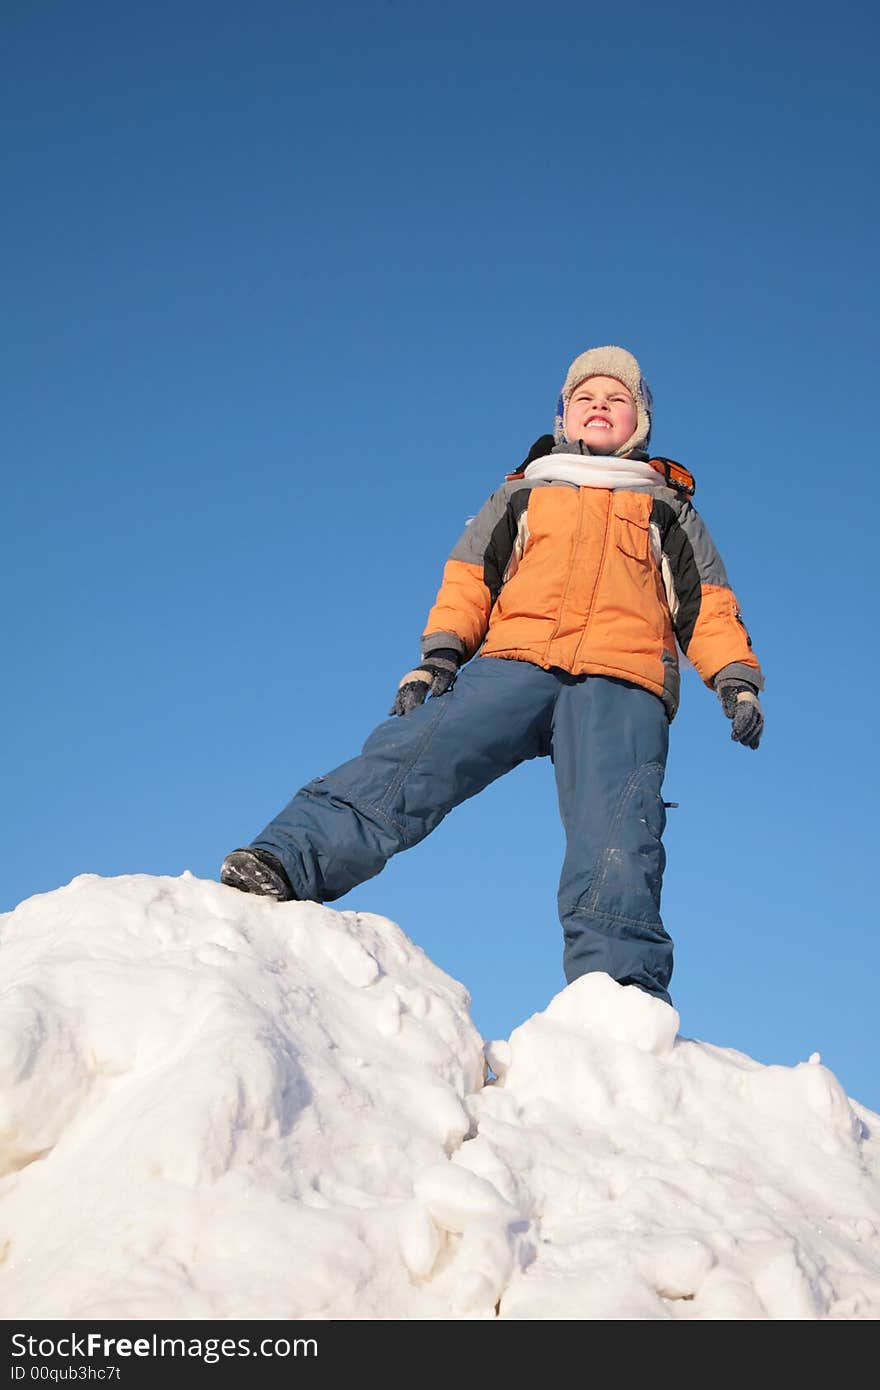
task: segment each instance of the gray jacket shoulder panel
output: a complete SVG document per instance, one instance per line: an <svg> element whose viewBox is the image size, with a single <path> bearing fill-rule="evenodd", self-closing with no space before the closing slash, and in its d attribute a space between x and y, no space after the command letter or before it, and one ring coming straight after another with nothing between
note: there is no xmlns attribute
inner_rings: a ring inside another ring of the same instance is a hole
<svg viewBox="0 0 880 1390"><path fill-rule="evenodd" d="M483 566L487 550L495 535L499 523L503 522L509 511L513 513L513 534L515 534L519 516L527 504L529 491L534 484L520 479L505 482L491 494L475 516L470 519L450 555L450 559Z"/></svg>
<svg viewBox="0 0 880 1390"><path fill-rule="evenodd" d="M723 561L705 523L690 500L673 494L671 504L677 524L683 534L702 583L730 588L729 581Z"/></svg>

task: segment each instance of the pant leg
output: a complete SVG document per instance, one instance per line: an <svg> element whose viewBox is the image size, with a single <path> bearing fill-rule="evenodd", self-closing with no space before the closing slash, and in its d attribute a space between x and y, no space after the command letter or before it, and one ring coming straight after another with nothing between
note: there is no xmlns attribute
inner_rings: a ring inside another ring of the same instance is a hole
<svg viewBox="0 0 880 1390"><path fill-rule="evenodd" d="M662 838L666 818L661 793L668 749L669 720L661 699L635 684L597 676L575 678L561 688L554 713L553 756L559 802L567 843L559 890L559 913L564 931L563 966L568 982L591 971L605 971L620 983L635 984L668 1003L674 950L660 918L660 899L665 859Z"/></svg>
<svg viewBox="0 0 880 1390"><path fill-rule="evenodd" d="M451 690L407 714L387 719L372 732L358 757L306 785L252 843L275 854L283 864L299 900L332 901L378 873L393 855L422 841L453 808L526 759L549 753L551 717L558 684L553 674L526 662L479 657L464 667Z"/></svg>

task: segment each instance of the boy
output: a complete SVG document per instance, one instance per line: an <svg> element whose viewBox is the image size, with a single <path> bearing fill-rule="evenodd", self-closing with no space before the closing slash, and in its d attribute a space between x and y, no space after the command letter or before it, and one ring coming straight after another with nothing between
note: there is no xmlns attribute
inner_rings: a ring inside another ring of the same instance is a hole
<svg viewBox="0 0 880 1390"><path fill-rule="evenodd" d="M453 549L422 637L422 663L401 679L390 716L371 733L360 756L306 785L249 846L226 856L221 882L280 900L333 901L378 872L392 855L423 840L450 810L529 757L551 757L567 844L558 895L567 983L589 971L602 971L668 1002L673 948L660 916L665 808L661 794L671 722L679 704L677 641L707 685L718 693L735 741L757 749L764 724L758 696L764 681L719 554L690 500L694 481L685 468L647 453L653 400L636 359L620 346L589 348L570 365L558 403L554 435L538 439L524 464L490 497Z"/></svg>

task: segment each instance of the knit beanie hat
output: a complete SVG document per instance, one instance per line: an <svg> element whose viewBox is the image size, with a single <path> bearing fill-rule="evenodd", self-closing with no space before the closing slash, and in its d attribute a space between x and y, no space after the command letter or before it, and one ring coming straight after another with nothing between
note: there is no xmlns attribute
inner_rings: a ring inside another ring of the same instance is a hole
<svg viewBox="0 0 880 1390"><path fill-rule="evenodd" d="M638 362L632 354L618 346L603 346L590 349L580 354L569 367L557 404L554 437L558 444L566 439L564 427L568 403L573 392L586 378L594 376L608 376L621 381L632 394L637 410L636 428L629 439L614 452L614 456L624 456L636 448L646 448L650 437L653 399Z"/></svg>

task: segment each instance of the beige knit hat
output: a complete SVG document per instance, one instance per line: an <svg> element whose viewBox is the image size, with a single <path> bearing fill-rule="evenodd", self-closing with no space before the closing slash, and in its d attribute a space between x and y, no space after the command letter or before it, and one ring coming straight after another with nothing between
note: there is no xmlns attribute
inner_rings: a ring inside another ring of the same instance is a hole
<svg viewBox="0 0 880 1390"><path fill-rule="evenodd" d="M612 377L622 382L632 394L637 408L637 419L635 431L626 442L614 452L614 456L623 456L638 448L646 448L650 437L653 400L648 384L644 379L637 359L626 350L618 346L603 346L589 349L578 356L569 367L557 404L554 437L558 444L565 440L565 417L569 400L574 391L586 378L599 375Z"/></svg>

